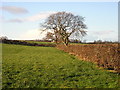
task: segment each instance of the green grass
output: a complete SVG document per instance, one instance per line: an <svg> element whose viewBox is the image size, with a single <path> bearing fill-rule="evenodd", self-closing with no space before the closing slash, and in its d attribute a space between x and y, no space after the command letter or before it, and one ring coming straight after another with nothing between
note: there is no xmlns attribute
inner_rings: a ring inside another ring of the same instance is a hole
<svg viewBox="0 0 120 90"><path fill-rule="evenodd" d="M43 44L55 44L57 43L51 42L46 42L34 41L25 41L31 43Z"/></svg>
<svg viewBox="0 0 120 90"><path fill-rule="evenodd" d="M85 61L79 60L73 56L68 54L53 47L41 47L27 46L15 45L11 45L3 44L3 55L2 68L3 88L96 88L94 87L103 88L117 88L118 86L118 75L115 73L108 72L103 70L99 70L96 66L97 65Z"/></svg>

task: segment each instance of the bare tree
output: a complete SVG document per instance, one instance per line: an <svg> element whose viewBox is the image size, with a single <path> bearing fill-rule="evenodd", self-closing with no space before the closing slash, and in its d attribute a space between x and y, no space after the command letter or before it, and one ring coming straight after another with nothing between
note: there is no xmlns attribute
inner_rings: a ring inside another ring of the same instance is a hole
<svg viewBox="0 0 120 90"><path fill-rule="evenodd" d="M54 40L54 34L50 32L47 32L47 33L44 39L47 40Z"/></svg>
<svg viewBox="0 0 120 90"><path fill-rule="evenodd" d="M44 30L52 30L54 33L56 41L57 42L55 43L62 42L67 46L69 41L69 37L74 33L78 31L79 31L82 36L86 35L86 31L82 29L86 29L86 25L82 22L84 22L84 17L80 16L76 15L78 16L76 16L71 13L63 12L59 12L54 14L53 14L48 17L42 26L46 29Z"/></svg>

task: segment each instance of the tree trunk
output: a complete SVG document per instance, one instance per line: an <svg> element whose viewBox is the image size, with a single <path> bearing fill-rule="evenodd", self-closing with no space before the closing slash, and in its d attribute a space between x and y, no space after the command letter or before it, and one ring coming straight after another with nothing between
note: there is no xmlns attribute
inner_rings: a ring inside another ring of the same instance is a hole
<svg viewBox="0 0 120 90"><path fill-rule="evenodd" d="M65 37L63 40L64 45L67 47L68 45L69 40L68 37Z"/></svg>

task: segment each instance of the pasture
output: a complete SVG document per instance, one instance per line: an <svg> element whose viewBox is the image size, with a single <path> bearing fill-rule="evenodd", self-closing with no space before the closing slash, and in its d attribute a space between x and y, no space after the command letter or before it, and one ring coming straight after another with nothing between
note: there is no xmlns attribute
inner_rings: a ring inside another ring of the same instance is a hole
<svg viewBox="0 0 120 90"><path fill-rule="evenodd" d="M25 42L31 43L44 44L57 44L54 42L47 42L35 41L28 41L26 40Z"/></svg>
<svg viewBox="0 0 120 90"><path fill-rule="evenodd" d="M69 54L57 49L58 48L52 47L41 47L27 46L17 45L3 44L2 50L3 48L2 63L2 87L5 88L96 88L118 88L118 74L116 73L112 73L104 70L100 70L96 65L90 62L85 61L77 59L75 56Z"/></svg>

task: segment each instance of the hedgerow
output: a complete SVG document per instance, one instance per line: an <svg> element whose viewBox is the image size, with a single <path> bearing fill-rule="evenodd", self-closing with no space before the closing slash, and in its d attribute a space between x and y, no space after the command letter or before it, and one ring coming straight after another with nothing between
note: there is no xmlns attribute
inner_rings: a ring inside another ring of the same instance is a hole
<svg viewBox="0 0 120 90"><path fill-rule="evenodd" d="M120 72L120 57L119 53L120 55L120 50L118 46L118 44L88 44L74 45L70 45L67 47L65 47L65 46L61 44L62 45L58 45L57 48L58 48L65 51L65 52L69 52L69 53L77 56L81 59L92 62L96 63L98 66L106 68L110 70L114 70L118 72Z"/></svg>

